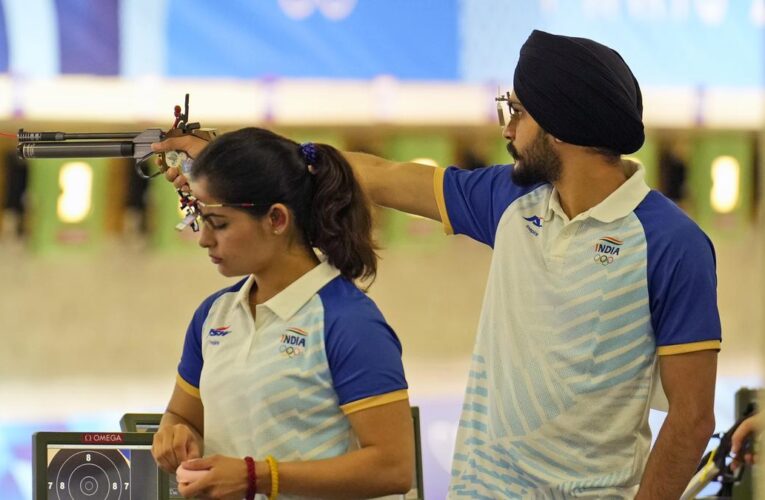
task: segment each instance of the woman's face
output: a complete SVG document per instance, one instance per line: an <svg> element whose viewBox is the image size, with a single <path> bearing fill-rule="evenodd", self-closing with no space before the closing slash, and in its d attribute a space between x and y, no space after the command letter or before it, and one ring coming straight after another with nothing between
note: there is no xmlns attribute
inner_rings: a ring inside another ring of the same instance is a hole
<svg viewBox="0 0 765 500"><path fill-rule="evenodd" d="M279 253L279 238L275 238L274 231L268 213L259 219L241 210L230 207L210 207L200 206L201 213L199 245L207 250L210 258L222 275L230 277L261 273L270 267ZM223 201L212 197L208 194L206 178L190 182L191 192L202 204L211 205L219 204Z"/></svg>

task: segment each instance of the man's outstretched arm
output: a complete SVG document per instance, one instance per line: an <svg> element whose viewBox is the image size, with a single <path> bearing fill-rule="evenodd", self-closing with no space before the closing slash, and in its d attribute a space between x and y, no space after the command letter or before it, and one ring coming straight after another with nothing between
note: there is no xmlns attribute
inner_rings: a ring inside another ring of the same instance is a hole
<svg viewBox="0 0 765 500"><path fill-rule="evenodd" d="M395 162L365 153L343 152L344 156L351 165L357 178L373 202L379 205L439 221L441 220L434 192L434 173L435 167L416 163Z"/></svg>
<svg viewBox="0 0 765 500"><path fill-rule="evenodd" d="M365 153L343 152L344 156L351 165L356 177L372 201L376 204L439 221L441 220L434 192L434 167L410 162L395 162ZM170 138L153 145L153 152L173 151L185 151L192 158L198 156L208 142L190 135L180 137ZM178 189L183 189L188 180L174 168L169 168L165 175Z"/></svg>

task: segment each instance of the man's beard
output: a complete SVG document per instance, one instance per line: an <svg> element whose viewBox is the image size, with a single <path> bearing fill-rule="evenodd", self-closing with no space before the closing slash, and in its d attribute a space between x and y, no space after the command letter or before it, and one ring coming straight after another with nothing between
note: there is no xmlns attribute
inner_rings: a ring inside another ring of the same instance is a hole
<svg viewBox="0 0 765 500"><path fill-rule="evenodd" d="M522 186L528 186L544 182L553 183L561 177L562 163L560 157L546 139L547 133L540 130L533 142L521 156L511 141L507 145L507 149L516 162L511 174L512 179L515 184Z"/></svg>

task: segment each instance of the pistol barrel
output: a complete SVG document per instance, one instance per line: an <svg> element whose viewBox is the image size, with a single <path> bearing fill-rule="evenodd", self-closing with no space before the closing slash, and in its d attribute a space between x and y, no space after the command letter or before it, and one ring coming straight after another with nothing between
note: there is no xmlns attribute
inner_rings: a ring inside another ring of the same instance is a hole
<svg viewBox="0 0 765 500"><path fill-rule="evenodd" d="M133 157L134 151L134 143L125 141L102 141L100 142L34 142L20 143L18 146L18 154L20 158L98 158Z"/></svg>
<svg viewBox="0 0 765 500"><path fill-rule="evenodd" d="M27 132L20 128L18 135L19 142L45 142L56 141L79 140L109 140L132 139L140 135L140 132L124 132L102 133L76 133L54 132Z"/></svg>

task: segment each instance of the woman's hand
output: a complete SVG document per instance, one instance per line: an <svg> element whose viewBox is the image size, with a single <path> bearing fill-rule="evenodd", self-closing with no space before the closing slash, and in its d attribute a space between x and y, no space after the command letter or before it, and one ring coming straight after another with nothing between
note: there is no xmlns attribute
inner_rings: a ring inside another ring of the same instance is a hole
<svg viewBox="0 0 765 500"><path fill-rule="evenodd" d="M183 468L192 471L208 471L204 476L190 483L179 483L179 492L186 498L196 497L195 498L215 500L241 500L247 492L248 478L247 465L243 459L217 455L183 462Z"/></svg>
<svg viewBox="0 0 765 500"><path fill-rule="evenodd" d="M181 423L161 426L154 436L152 447L152 454L158 465L161 469L169 473L174 473L179 465L185 461L201 457L202 443L201 437L189 426Z"/></svg>

